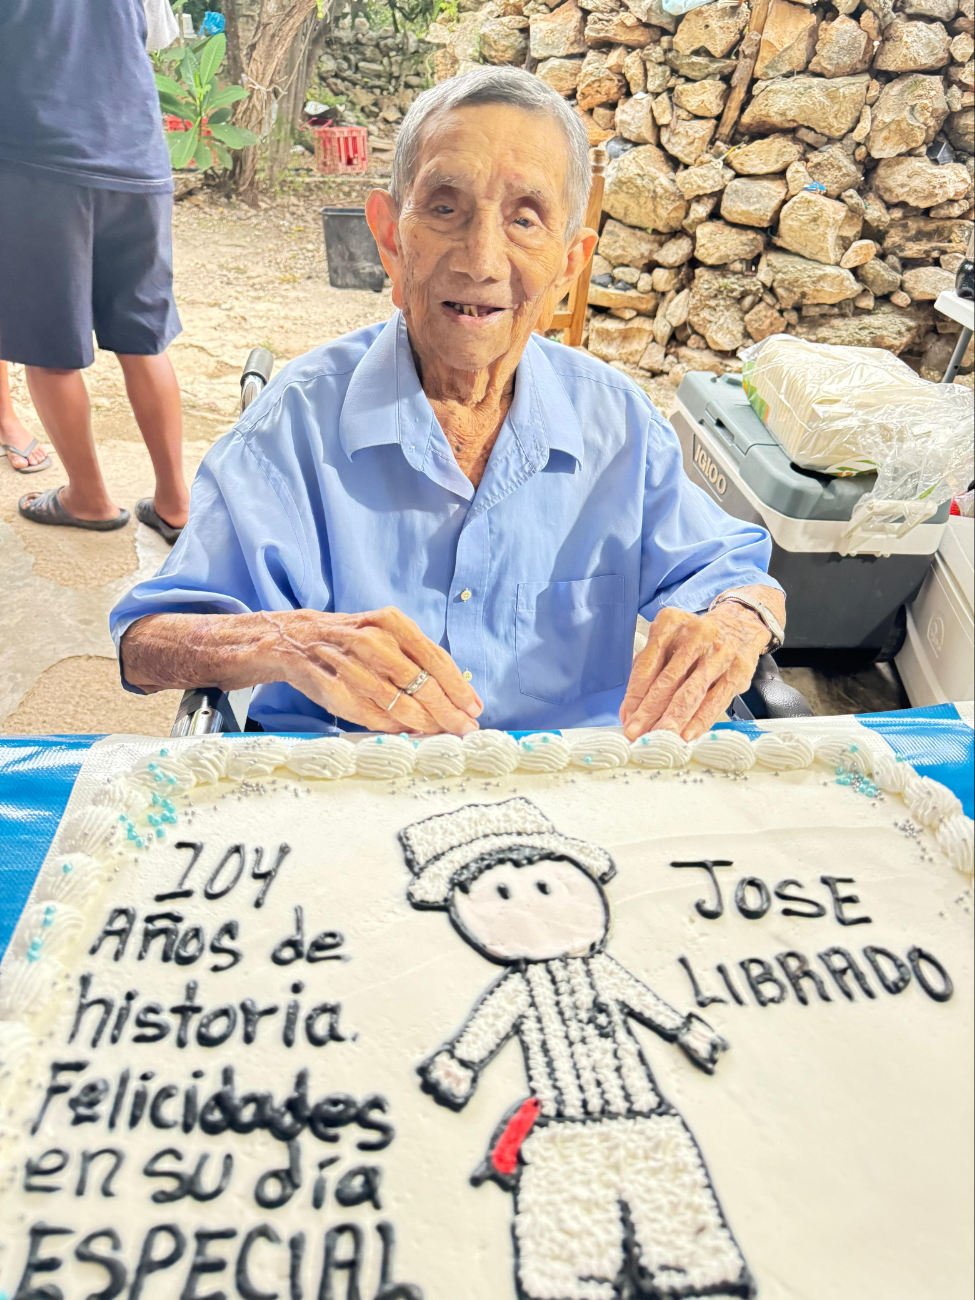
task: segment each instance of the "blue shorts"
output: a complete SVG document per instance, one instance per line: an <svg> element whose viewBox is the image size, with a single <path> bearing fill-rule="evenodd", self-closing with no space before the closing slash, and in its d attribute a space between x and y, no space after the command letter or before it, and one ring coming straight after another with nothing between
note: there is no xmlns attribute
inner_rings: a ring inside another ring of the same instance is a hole
<svg viewBox="0 0 975 1300"><path fill-rule="evenodd" d="M93 332L101 349L123 354L154 355L162 352L181 329L172 291L171 193L126 192L89 188L0 165L0 359L50 369L83 369L94 361Z"/></svg>

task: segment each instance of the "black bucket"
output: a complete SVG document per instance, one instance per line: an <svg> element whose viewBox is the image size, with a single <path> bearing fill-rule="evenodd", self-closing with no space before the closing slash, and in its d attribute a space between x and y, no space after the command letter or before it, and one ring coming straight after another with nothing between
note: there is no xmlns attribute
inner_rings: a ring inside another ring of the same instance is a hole
<svg viewBox="0 0 975 1300"><path fill-rule="evenodd" d="M375 241L366 221L364 207L328 207L321 208L330 285L337 288L381 291L385 284L385 273Z"/></svg>

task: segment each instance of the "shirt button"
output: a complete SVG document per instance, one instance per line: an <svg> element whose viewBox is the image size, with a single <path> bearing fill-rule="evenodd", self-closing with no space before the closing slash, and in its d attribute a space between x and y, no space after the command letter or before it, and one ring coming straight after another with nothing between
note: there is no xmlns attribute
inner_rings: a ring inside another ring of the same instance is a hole
<svg viewBox="0 0 975 1300"><path fill-rule="evenodd" d="M460 594L460 599L465 602L471 598L472 592L468 589L464 589Z"/></svg>
<svg viewBox="0 0 975 1300"><path fill-rule="evenodd" d="M472 680L473 674L468 670L464 670L462 674L463 679L468 682Z"/></svg>

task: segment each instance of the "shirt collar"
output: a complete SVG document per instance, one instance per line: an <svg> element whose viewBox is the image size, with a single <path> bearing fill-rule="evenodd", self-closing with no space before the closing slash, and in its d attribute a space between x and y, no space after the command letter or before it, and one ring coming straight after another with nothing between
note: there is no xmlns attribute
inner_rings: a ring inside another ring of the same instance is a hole
<svg viewBox="0 0 975 1300"><path fill-rule="evenodd" d="M529 339L516 372L514 399L508 415L508 420L529 461L533 460L536 468L545 467L553 450L565 453L581 467L584 457L584 439L578 416L548 355L549 346L533 334Z"/></svg>
<svg viewBox="0 0 975 1300"><path fill-rule="evenodd" d="M422 470L432 440L444 440L436 419L419 381L402 312L396 310L353 372L342 408L338 431L340 441L348 457L367 447L399 443L408 462L417 470ZM516 372L515 393L507 419L527 461L536 469L545 466L552 450L564 452L581 465L583 461L583 435L579 420L544 347L533 335L528 341Z"/></svg>
<svg viewBox="0 0 975 1300"><path fill-rule="evenodd" d="M350 458L357 452L369 447L399 443L406 457L415 468L419 468L435 421L432 409L421 388L410 349L402 313L396 310L354 370L341 410L338 433L343 449Z"/></svg>

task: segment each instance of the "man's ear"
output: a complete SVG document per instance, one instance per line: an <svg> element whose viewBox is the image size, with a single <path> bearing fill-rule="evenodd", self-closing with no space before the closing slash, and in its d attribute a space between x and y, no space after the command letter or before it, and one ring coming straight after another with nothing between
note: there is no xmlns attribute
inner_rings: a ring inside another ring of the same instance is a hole
<svg viewBox="0 0 975 1300"><path fill-rule="evenodd" d="M589 261L595 248L598 238L597 233L589 228L583 227L574 235L567 252L567 262L557 301L565 294Z"/></svg>
<svg viewBox="0 0 975 1300"><path fill-rule="evenodd" d="M395 307L402 308L402 260L397 239L398 209L391 194L384 190L373 189L366 200L365 215L371 232L375 238L383 266L392 283L392 300Z"/></svg>

